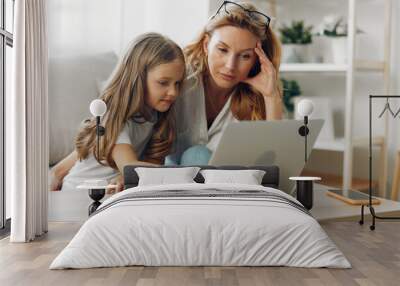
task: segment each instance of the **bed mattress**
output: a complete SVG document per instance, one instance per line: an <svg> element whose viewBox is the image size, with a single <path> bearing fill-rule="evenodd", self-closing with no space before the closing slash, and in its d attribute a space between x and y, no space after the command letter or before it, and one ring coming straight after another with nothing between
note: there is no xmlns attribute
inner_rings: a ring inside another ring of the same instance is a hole
<svg viewBox="0 0 400 286"><path fill-rule="evenodd" d="M131 188L108 198L84 224L72 240L51 264L50 269L106 267L135 265L156 266L279 266L349 268L350 264L343 254L330 239L319 224L301 204L292 197L279 190L262 186L230 184L202 184L194 183L157 186L146 186Z"/></svg>

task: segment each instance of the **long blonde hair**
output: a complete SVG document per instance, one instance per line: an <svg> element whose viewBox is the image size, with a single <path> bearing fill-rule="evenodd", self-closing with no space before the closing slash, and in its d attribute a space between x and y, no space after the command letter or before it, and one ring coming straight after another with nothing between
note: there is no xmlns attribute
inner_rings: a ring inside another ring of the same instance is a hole
<svg viewBox="0 0 400 286"><path fill-rule="evenodd" d="M231 5L227 9L228 13L226 13L224 8L214 17L210 19L203 30L195 41L184 48L186 61L192 73L190 76L195 77L208 75L208 68L207 57L203 48L203 44L207 35L211 36L214 31L219 28L225 26L233 26L249 30L261 40L262 48L276 70L276 79L280 95L281 93L279 78L279 69L281 53L281 46L279 40L270 27L266 28L266 21L260 16L253 14L250 16L247 12L237 5ZM234 117L240 120L255 120L266 119L266 113L264 99L262 95L253 89L248 84L240 83L233 90L231 102L231 110ZM244 2L239 4L249 10L258 11L251 3Z"/></svg>
<svg viewBox="0 0 400 286"><path fill-rule="evenodd" d="M95 118L87 119L76 136L75 144L79 160L86 159L91 152L100 164L107 164L116 169L115 163L111 157L112 150L118 137L127 121L131 119L139 123L152 120L152 109L145 104L147 72L158 65L168 63L178 59L185 63L183 53L180 47L171 40L157 33L147 33L138 37L132 42L127 51L116 67L100 97L107 104L107 111L103 118L103 124L106 131L104 135L100 137L99 152L99 157L97 156L96 137L96 123ZM160 164L169 153L175 137L175 126L173 110L173 105L167 112L158 112L158 119L151 138L147 144L144 156L146 161Z"/></svg>

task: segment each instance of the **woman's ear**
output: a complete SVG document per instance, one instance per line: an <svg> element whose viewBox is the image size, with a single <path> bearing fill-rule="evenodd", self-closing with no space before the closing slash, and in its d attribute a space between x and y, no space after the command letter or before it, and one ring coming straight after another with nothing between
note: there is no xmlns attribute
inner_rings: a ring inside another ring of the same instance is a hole
<svg viewBox="0 0 400 286"><path fill-rule="evenodd" d="M208 46L210 38L208 34L205 34L205 36L203 42L203 50L205 55L208 55Z"/></svg>

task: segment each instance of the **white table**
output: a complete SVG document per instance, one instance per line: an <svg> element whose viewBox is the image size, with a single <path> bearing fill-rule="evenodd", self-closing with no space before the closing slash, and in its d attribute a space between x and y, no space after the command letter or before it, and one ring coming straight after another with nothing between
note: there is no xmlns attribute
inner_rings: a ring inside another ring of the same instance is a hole
<svg viewBox="0 0 400 286"><path fill-rule="evenodd" d="M356 217L355 222L357 222L360 217L361 213L361 206L357 205L351 205L337 199L331 197L327 195L328 187L317 184L314 184L314 203L313 207L310 211L315 218L319 221L345 218ZM382 203L379 205L374 205L375 212L378 213L400 212L400 202L378 198ZM369 211L366 207L364 211L365 215L369 215Z"/></svg>

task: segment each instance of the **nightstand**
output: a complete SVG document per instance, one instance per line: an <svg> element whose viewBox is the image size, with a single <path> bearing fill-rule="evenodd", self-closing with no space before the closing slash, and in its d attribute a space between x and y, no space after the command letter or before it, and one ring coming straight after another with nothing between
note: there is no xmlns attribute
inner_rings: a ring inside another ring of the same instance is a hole
<svg viewBox="0 0 400 286"><path fill-rule="evenodd" d="M105 196L106 190L106 189L118 187L115 185L108 185L106 180L96 180L96 182L86 182L83 184L76 187L79 189L87 189L89 197L93 200L93 202L88 208L88 213L89 217L93 212L95 212L97 209L101 204L100 200Z"/></svg>
<svg viewBox="0 0 400 286"><path fill-rule="evenodd" d="M296 181L296 196L297 200L303 204L303 206L309 210L312 208L313 204L313 182L321 180L321 178L319 177L312 177L300 176L298 177L291 177L288 179L295 181Z"/></svg>

